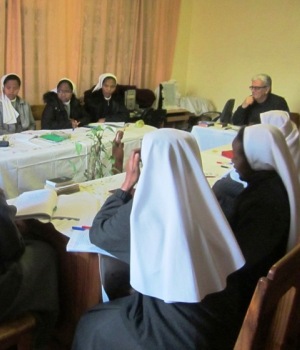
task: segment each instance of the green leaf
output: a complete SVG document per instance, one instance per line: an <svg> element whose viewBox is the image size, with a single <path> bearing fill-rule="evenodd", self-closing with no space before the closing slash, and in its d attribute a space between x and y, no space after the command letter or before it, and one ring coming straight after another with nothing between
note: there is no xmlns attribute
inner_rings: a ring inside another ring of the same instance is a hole
<svg viewBox="0 0 300 350"><path fill-rule="evenodd" d="M78 142L75 142L75 148L77 155L80 155L82 150L82 144Z"/></svg>

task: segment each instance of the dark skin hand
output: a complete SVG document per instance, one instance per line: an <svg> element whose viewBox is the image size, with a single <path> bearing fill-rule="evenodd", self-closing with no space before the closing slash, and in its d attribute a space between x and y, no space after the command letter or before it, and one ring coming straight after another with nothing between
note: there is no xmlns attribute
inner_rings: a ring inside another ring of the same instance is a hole
<svg viewBox="0 0 300 350"><path fill-rule="evenodd" d="M137 183L140 175L140 158L141 160L140 153L140 148L138 149L134 149L131 153L130 157L126 166L126 174L125 179L121 187L122 190L124 191L133 193L135 184Z"/></svg>
<svg viewBox="0 0 300 350"><path fill-rule="evenodd" d="M81 122L74 119L71 119L72 127L74 129L78 127L79 127L80 123Z"/></svg>
<svg viewBox="0 0 300 350"><path fill-rule="evenodd" d="M112 156L114 157L115 161L113 168L113 173L116 174L121 173L123 170L124 147L124 144L121 142L123 137L124 133L123 131L118 131L113 141L112 152Z"/></svg>

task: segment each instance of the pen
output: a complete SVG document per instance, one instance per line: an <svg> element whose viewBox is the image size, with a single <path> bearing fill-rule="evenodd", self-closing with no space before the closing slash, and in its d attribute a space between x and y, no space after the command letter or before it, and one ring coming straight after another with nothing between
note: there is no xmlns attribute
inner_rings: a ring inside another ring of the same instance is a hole
<svg viewBox="0 0 300 350"><path fill-rule="evenodd" d="M75 230L83 231L86 229L80 226L72 226L72 229Z"/></svg>
<svg viewBox="0 0 300 350"><path fill-rule="evenodd" d="M220 164L226 164L224 165L228 164L232 164L233 163L225 162L218 161L215 163Z"/></svg>
<svg viewBox="0 0 300 350"><path fill-rule="evenodd" d="M85 225L81 226L72 226L73 231L74 230L78 230L83 231L87 229L89 229L92 227L90 226Z"/></svg>

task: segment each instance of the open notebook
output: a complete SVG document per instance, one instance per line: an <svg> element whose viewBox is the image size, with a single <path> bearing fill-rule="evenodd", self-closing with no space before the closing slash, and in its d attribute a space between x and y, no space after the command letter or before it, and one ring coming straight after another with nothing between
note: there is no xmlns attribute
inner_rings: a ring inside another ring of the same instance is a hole
<svg viewBox="0 0 300 350"><path fill-rule="evenodd" d="M8 200L8 204L16 206L17 210L16 218L25 219L30 218L34 218L43 220L60 219L80 220L83 215L85 210L92 210L96 213L100 207L100 201L93 195L84 191L75 193L71 195L58 195L54 189L40 189L37 190L25 192L16 198Z"/></svg>

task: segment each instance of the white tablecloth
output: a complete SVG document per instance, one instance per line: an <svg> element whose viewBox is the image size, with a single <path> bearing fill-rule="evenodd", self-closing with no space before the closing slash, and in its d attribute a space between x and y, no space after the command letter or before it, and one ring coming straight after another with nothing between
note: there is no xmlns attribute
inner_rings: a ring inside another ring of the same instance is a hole
<svg viewBox="0 0 300 350"><path fill-rule="evenodd" d="M73 177L76 182L80 182L85 181L84 172L87 167L88 155L92 141L88 136L90 128L78 128L74 130L68 129L63 131L71 135L70 139L57 143L37 137L50 131L45 130L22 132L24 133L8 135L10 146L6 148L0 148L0 186L5 192L7 198L13 198L26 191L43 188L46 179L62 176L68 176ZM132 149L140 147L143 135L156 129L147 125L141 128L137 128L134 124L131 124L124 129L124 163L125 165ZM108 130L105 134L104 140L108 142L113 140L115 133ZM81 151L78 155L76 151L76 143L81 144Z"/></svg>
<svg viewBox="0 0 300 350"><path fill-rule="evenodd" d="M222 151L228 151L232 150L232 146L233 145L229 144L206 150L201 152L202 165L204 173L211 187L213 186L215 182L228 173L233 169L233 165L231 159L224 156L222 156Z"/></svg>
<svg viewBox="0 0 300 350"><path fill-rule="evenodd" d="M197 125L193 126L191 133L196 139L198 144L201 151L203 151L232 143L233 140L237 133L237 130L222 128L221 124L215 124L215 126L207 127L202 127Z"/></svg>

